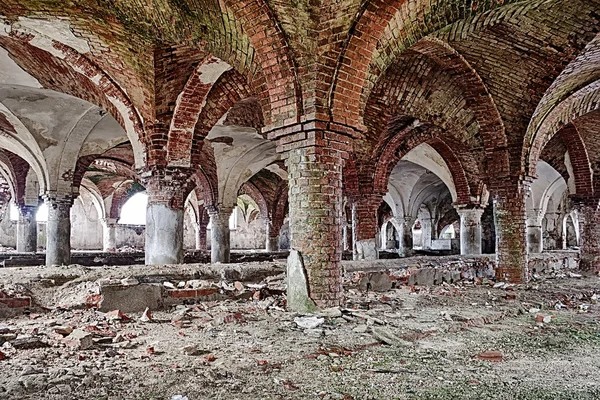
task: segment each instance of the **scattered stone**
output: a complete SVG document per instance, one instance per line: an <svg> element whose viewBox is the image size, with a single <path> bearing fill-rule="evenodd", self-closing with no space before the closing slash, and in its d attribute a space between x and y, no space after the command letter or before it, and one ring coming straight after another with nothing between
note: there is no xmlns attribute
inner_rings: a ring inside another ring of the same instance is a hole
<svg viewBox="0 0 600 400"><path fill-rule="evenodd" d="M189 356L196 356L205 355L211 353L207 350L201 349L199 349L197 345L190 345L183 347L181 350L182 353Z"/></svg>
<svg viewBox="0 0 600 400"><path fill-rule="evenodd" d="M145 322L151 322L153 319L151 314L149 308L146 308L141 317L140 316L140 321Z"/></svg>
<svg viewBox="0 0 600 400"><path fill-rule="evenodd" d="M129 278L125 278L120 281L121 285L126 286L134 286L139 284L139 281L136 279L132 277L127 277Z"/></svg>
<svg viewBox="0 0 600 400"><path fill-rule="evenodd" d="M235 281L234 284L235 289L240 292L244 291L245 289L244 285L240 282L239 281Z"/></svg>
<svg viewBox="0 0 600 400"><path fill-rule="evenodd" d="M83 350L93 347L93 335L85 331L79 329L75 329L70 335L65 338L65 342L70 346L78 349Z"/></svg>
<svg viewBox="0 0 600 400"><path fill-rule="evenodd" d="M371 333L375 339L385 344L395 346L410 346L413 344L397 336L389 330L383 327L373 326L371 329Z"/></svg>
<svg viewBox="0 0 600 400"><path fill-rule="evenodd" d="M106 318L109 320L114 320L129 321L130 319L129 317L119 310L114 310L107 313L106 314Z"/></svg>
<svg viewBox="0 0 600 400"><path fill-rule="evenodd" d="M313 316L309 316L311 317L298 317L294 318L294 322L296 323L298 327L305 329L314 329L323 324L325 320L323 319L325 318L320 318Z"/></svg>
<svg viewBox="0 0 600 400"><path fill-rule="evenodd" d="M503 355L501 351L496 351L488 350L476 355L476 359L477 358L481 360L495 362L499 362L503 361Z"/></svg>
<svg viewBox="0 0 600 400"><path fill-rule="evenodd" d="M353 332L358 333L366 333L368 329L368 327L366 324L363 324L359 325L354 328L353 327Z"/></svg>
<svg viewBox="0 0 600 400"><path fill-rule="evenodd" d="M48 344L37 337L25 336L21 337L18 337L9 343L16 349L22 350L23 349L33 349L49 347Z"/></svg>
<svg viewBox="0 0 600 400"><path fill-rule="evenodd" d="M331 318L335 318L342 317L342 312L340 308L338 307L331 307L333 308L329 308L321 310L318 314L319 316L324 317Z"/></svg>

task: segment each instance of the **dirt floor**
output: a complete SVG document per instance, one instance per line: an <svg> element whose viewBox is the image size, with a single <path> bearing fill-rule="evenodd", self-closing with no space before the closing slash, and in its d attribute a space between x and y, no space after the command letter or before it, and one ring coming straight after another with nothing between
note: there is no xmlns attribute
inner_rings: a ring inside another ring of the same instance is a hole
<svg viewBox="0 0 600 400"><path fill-rule="evenodd" d="M0 291L27 293L47 308L37 308L28 314L0 320L0 399L165 399L170 400L237 399L600 399L600 384L597 379L600 366L600 305L596 304L600 291L600 280L594 276L561 275L539 279L527 285L500 287L487 280L429 287L402 287L382 293L362 293L348 284L345 308L325 310L321 316L301 316L285 311L285 298L277 292L284 289L283 274L265 279L261 285L218 281L202 284L250 293L249 299L226 300L176 306L164 311L153 312L150 321L141 322L142 313L119 314L58 306L62 296L69 296L90 277L127 275L127 271L70 267L53 270L42 268L0 269Z"/></svg>

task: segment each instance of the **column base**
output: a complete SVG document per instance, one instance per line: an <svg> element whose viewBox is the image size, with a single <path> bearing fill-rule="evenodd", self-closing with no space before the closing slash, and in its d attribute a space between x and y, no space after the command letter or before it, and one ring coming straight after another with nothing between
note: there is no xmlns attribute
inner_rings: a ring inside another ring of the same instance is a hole
<svg viewBox="0 0 600 400"><path fill-rule="evenodd" d="M183 260L183 210L176 209L172 209L162 204L149 204L147 210L147 215L145 253L145 259L146 265L175 264L180 264Z"/></svg>

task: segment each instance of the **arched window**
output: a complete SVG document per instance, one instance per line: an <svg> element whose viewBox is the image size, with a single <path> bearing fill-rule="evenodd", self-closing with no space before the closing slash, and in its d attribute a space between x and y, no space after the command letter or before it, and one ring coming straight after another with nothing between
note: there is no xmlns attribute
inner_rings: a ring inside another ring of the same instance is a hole
<svg viewBox="0 0 600 400"><path fill-rule="evenodd" d="M147 199L147 194L143 192L139 192L134 195L122 206L120 216L118 223L121 224L142 225L146 225L146 212L148 197Z"/></svg>

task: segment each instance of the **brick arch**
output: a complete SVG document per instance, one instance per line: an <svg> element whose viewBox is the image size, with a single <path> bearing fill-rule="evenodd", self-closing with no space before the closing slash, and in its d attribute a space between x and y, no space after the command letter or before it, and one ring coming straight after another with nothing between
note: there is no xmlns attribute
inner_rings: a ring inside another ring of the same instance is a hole
<svg viewBox="0 0 600 400"><path fill-rule="evenodd" d="M19 205L23 205L24 203L27 190L27 177L31 168L28 162L16 154L4 149L0 149L0 162L4 164L9 170L11 174L14 188L14 201Z"/></svg>
<svg viewBox="0 0 600 400"><path fill-rule="evenodd" d="M260 216L264 218L269 218L269 208L267 202L265 198L259 189L250 181L246 181L241 187L238 192L238 196L244 194L251 198L255 201L259 208Z"/></svg>
<svg viewBox="0 0 600 400"><path fill-rule="evenodd" d="M597 80L576 91L550 111L533 136L530 146L524 148L525 157L528 163L527 167L530 175L535 175L535 167L543 149L552 138L566 126L570 124L577 118L594 111L600 110L600 80Z"/></svg>
<svg viewBox="0 0 600 400"><path fill-rule="evenodd" d="M0 36L0 46L7 50L17 64L41 83L43 87L74 96L101 107L110 113L123 128L133 146L136 162L139 166L143 165L144 150L142 144L144 132L141 118L136 108L130 99L120 86L104 71L88 58L69 46L49 38L44 38L52 45L52 52L38 48L31 43L37 36L15 32L14 31L8 36Z"/></svg>
<svg viewBox="0 0 600 400"><path fill-rule="evenodd" d="M113 191L113 198L111 204L110 210L108 210L108 218L116 219L120 218L120 213L122 208L127 202L131 197L140 192L143 191L141 185L137 185L135 181L131 180L125 180Z"/></svg>
<svg viewBox="0 0 600 400"><path fill-rule="evenodd" d="M202 109L213 86L225 71L230 69L229 65L210 54L202 60L194 70L177 98L168 133L166 162L168 166L183 167L191 167L191 156L194 130Z"/></svg>
<svg viewBox="0 0 600 400"><path fill-rule="evenodd" d="M217 123L236 103L245 98L252 96L251 87L242 75L234 70L229 70L224 73L212 87L206 98L206 102L199 115L195 128L192 143L192 164L196 165L202 161L199 156L202 152L201 145L203 139L207 136L209 132Z"/></svg>
<svg viewBox="0 0 600 400"><path fill-rule="evenodd" d="M343 47L335 72L334 84L329 96L329 103L334 121L358 121L359 126L362 126L362 114L370 94L378 79L386 70L392 60L421 38L456 21L467 18L476 13L481 13L498 6L501 2L482 2L474 3L469 7L454 7L453 3L439 2L433 6L429 0L377 0L364 3L354 24L351 29L352 33ZM504 4L518 0L505 0Z"/></svg>
<svg viewBox="0 0 600 400"><path fill-rule="evenodd" d="M202 198L204 202L205 207L216 206L218 202L218 187L216 173L216 167L214 168L214 172L212 175L210 170L199 166L194 173L191 178L194 184L198 199Z"/></svg>
<svg viewBox="0 0 600 400"><path fill-rule="evenodd" d="M344 166L342 170L343 176L343 191L346 196L353 198L358 198L360 195L360 188L357 164L354 158L347 158L344 162Z"/></svg>
<svg viewBox="0 0 600 400"><path fill-rule="evenodd" d="M446 163L451 173L454 183L457 196L457 203L462 204L466 204L470 203L471 197L471 190L461 163L454 152L440 137L440 130L433 126L427 124L416 127L408 126L402 131L395 135L382 146L378 155L374 175L374 192L382 195L386 193L390 174L397 163L409 152L420 144L426 143L432 146L440 155Z"/></svg>
<svg viewBox="0 0 600 400"><path fill-rule="evenodd" d="M455 83L461 90L467 105L474 113L479 124L479 131L489 163L488 168L488 173L495 173L495 171L509 171L509 166L506 157L497 157L496 152L506 150L507 140L504 124L492 97L480 76L464 57L447 43L435 38L425 38L414 44L410 49L430 58L455 79Z"/></svg>
<svg viewBox="0 0 600 400"><path fill-rule="evenodd" d="M593 174L587 149L578 129L571 122L560 130L558 134L565 145L569 154L570 161L573 172L575 184L575 195L580 198L591 198L594 194L594 189Z"/></svg>
<svg viewBox="0 0 600 400"><path fill-rule="evenodd" d="M271 210L271 221L272 225L275 229L274 232L271 232L271 235L279 234L281 228L288 213L289 204L288 201L288 187L287 182L282 180L279 185Z"/></svg>
<svg viewBox="0 0 600 400"><path fill-rule="evenodd" d="M251 44L255 51L257 62L262 72L256 83L265 115L265 123L272 125L283 125L298 122L302 112L302 97L300 85L291 53L285 36L273 11L265 0L225 0L226 5L233 13L236 19L240 21L242 28L249 38Z"/></svg>

